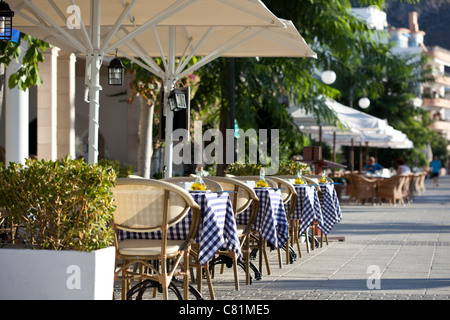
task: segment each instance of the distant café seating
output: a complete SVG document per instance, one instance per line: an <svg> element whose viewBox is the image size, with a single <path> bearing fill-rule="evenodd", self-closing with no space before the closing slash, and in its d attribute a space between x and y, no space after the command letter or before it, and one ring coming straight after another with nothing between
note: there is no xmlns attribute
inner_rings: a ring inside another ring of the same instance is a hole
<svg viewBox="0 0 450 320"><path fill-rule="evenodd" d="M404 178L404 180L402 188L402 195L404 203L407 203L412 202L413 193L412 189L413 185L412 185L414 173L409 173L407 174L402 174L402 175Z"/></svg>
<svg viewBox="0 0 450 320"><path fill-rule="evenodd" d="M359 174L352 173L348 173L344 176L348 182L350 187L348 191L349 193L349 204L353 199L357 203L365 204L366 201L370 201L375 205L375 199L377 196L377 185L378 179L370 178L364 176Z"/></svg>
<svg viewBox="0 0 450 320"><path fill-rule="evenodd" d="M390 178L378 181L378 202L380 203L385 200L394 205L396 205L397 201L403 205L404 203L403 197L404 193L403 186L406 180L405 175L395 175Z"/></svg>

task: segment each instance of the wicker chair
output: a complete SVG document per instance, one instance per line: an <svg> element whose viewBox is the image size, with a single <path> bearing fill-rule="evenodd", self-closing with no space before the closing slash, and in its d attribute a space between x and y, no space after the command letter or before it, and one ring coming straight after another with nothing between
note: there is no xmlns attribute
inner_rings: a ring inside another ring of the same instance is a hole
<svg viewBox="0 0 450 320"><path fill-rule="evenodd" d="M297 249L301 258L301 253L299 236L300 220L287 220L289 221L291 245L297 244ZM319 197L320 198L321 191L320 186L317 185L317 178L322 176L303 176L302 178L306 184L311 185L315 185L315 187ZM309 254L310 250L310 242L311 244L311 249L314 249L315 243L314 239L309 240L309 233L306 229L305 234L306 242L305 240L306 249ZM277 177L287 180L295 180L298 176L290 175L283 175ZM311 229L311 234L316 234L317 221L315 222L307 229ZM327 243L328 241L327 235L325 236ZM323 237L321 237L321 242L323 242Z"/></svg>
<svg viewBox="0 0 450 320"><path fill-rule="evenodd" d="M223 190L222 186L218 183L206 177L203 177L203 180L206 185L206 188L214 192L218 192L223 191ZM196 178L197 177L170 177L172 178L168 178L162 179L162 181L166 181L172 183L177 184L185 182L195 182Z"/></svg>
<svg viewBox="0 0 450 320"><path fill-rule="evenodd" d="M410 173L408 174L403 174L404 178L404 180L402 188L402 195L404 203L407 203L412 202L412 198L413 194L412 189L412 185L414 174Z"/></svg>
<svg viewBox="0 0 450 320"><path fill-rule="evenodd" d="M236 217L246 211L251 206L251 212L249 222L245 225L237 225L237 229L239 237L245 265L243 266L246 273L246 284L250 285L250 241L252 234L252 228L255 223L259 205L259 200L253 189L243 182L229 177L218 177L212 176L207 178L220 184L223 190L234 191L234 193L230 193L230 196L234 213ZM227 256L231 257L233 264L235 283L235 289L239 291L239 284L237 270L238 261L235 253L227 251L219 251L219 255Z"/></svg>
<svg viewBox="0 0 450 320"><path fill-rule="evenodd" d="M317 184L320 180L323 177L320 175L304 175L302 178L309 184ZM334 183L334 180L328 176L325 176L327 183ZM321 191L322 193L320 186L316 186L316 188L319 198L321 197ZM312 226L312 230L313 234L316 234L317 223L316 223ZM322 247L324 238L323 233L319 233L321 234L320 240L320 244ZM316 242L312 241L311 242L312 249L314 249L315 243ZM326 244L328 245L328 237L329 236L325 235Z"/></svg>
<svg viewBox="0 0 450 320"><path fill-rule="evenodd" d="M115 200L116 209L114 213L113 226L116 232L115 240L116 252L116 269L115 276L117 280L122 280L122 298L126 297L129 283L132 279L145 280L151 280L161 284L164 299L168 299L168 288L175 276L183 276L184 299L188 299L189 286L189 254L198 230L200 219L200 208L188 192L173 184L156 180L129 178L117 179L116 186L112 189ZM185 218L192 209L192 220L188 236L182 240L168 240L168 228L176 224ZM161 240L133 239L119 240L119 230L140 233L161 231ZM168 261L172 262L169 269Z"/></svg>
<svg viewBox="0 0 450 320"><path fill-rule="evenodd" d="M290 201L289 211L287 211L287 216L289 227L289 242L291 247L297 246L298 256L302 258L302 252L301 252L299 236L299 232L300 220L292 220L291 218L294 213L296 202L297 204L298 195L293 185L289 180L295 180L297 176L281 175L275 177L275 180L280 179L287 182L294 189L295 193L295 198L293 195ZM290 258L287 251L286 253L286 259ZM271 177L273 180L274 178L272 175ZM308 248L308 243L307 246Z"/></svg>
<svg viewBox="0 0 450 320"><path fill-rule="evenodd" d="M425 192L426 191L425 182L425 181L427 174L426 172L422 172L420 178L419 185L419 189L421 194Z"/></svg>
<svg viewBox="0 0 450 320"><path fill-rule="evenodd" d="M209 276L209 272L208 268L209 264L205 265L206 269L200 264L197 258L200 250L199 245L195 244L193 247L192 256L191 254L192 260L191 266L196 266L197 270L197 277L196 275L197 283L197 288L200 293L202 292L202 281L201 283L203 271ZM177 177L165 178L161 180L178 185L181 183L190 182L195 182L197 176L193 176L185 177ZM218 183L206 177L203 177L203 180L206 186L207 190L215 192L219 192L223 191L222 186ZM211 283L208 283L210 294L213 299L214 295Z"/></svg>
<svg viewBox="0 0 450 320"><path fill-rule="evenodd" d="M290 203L289 209L286 213L287 220L289 224L290 224L290 218L293 214L295 209L295 203L296 205L298 195L293 185L288 181L279 177L274 176L270 176L269 179L275 182L280 190L282 195L283 203L286 209ZM286 254L286 264L289 264L291 261L289 246L289 242L293 242L291 238L291 233L289 232L290 236L285 248ZM277 248L278 251L279 267L282 268L281 255L281 249ZM301 258L301 252L299 247L299 255ZM291 226L289 225L289 230L291 230Z"/></svg>
<svg viewBox="0 0 450 320"><path fill-rule="evenodd" d="M403 197L403 185L405 181L405 177L402 175L397 175L390 178L378 181L378 192L377 190L378 198L378 202L381 203L383 199L388 200L390 204L396 205L397 201L404 204Z"/></svg>
<svg viewBox="0 0 450 320"><path fill-rule="evenodd" d="M414 173L412 176L411 187L410 185L411 190L410 190L412 198L420 194L420 187L421 173Z"/></svg>
<svg viewBox="0 0 450 320"><path fill-rule="evenodd" d="M377 195L377 179L373 179L367 178L359 174L354 174L350 173L345 175L345 178L348 179L351 186L350 191L349 200L349 204L353 198L356 203L364 204L367 200L371 200L372 204L376 204L375 199Z"/></svg>
<svg viewBox="0 0 450 320"><path fill-rule="evenodd" d="M260 258L259 260L260 266L259 270L262 271L262 263L264 259L265 264L268 275L272 274L271 273L270 266L266 249L266 242L260 237L259 232L253 231L253 239L256 239L257 244L251 247L257 248L259 250ZM254 181L256 185L256 182L260 181L260 176L236 176L231 178L243 182L250 181ZM269 179L271 178L267 176L265 178L269 188L277 188L278 184L273 180Z"/></svg>

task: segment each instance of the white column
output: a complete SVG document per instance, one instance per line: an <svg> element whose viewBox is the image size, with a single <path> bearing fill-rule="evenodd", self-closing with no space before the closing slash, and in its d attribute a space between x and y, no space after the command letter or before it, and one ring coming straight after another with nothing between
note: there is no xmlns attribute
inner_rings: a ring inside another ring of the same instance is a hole
<svg viewBox="0 0 450 320"><path fill-rule="evenodd" d="M29 97L28 90L24 91L20 90L17 88L9 89L8 82L9 77L16 72L17 72L20 66L14 59L8 67L6 71L5 94L5 158L6 166L11 162L25 164L25 160L29 157ZM23 51L27 50L22 48Z"/></svg>
<svg viewBox="0 0 450 320"><path fill-rule="evenodd" d="M58 89L57 127L57 155L58 159L61 159L68 155L74 158L76 157L75 142L75 106L76 76L75 71L76 57L74 54L67 52L61 52L58 58L58 71L57 75L58 83Z"/></svg>
<svg viewBox="0 0 450 320"><path fill-rule="evenodd" d="M43 84L37 89L37 119L38 157L39 159L56 160L58 156L57 151L57 105L58 101L57 97L58 79L57 77L58 71L57 61L60 48L50 48L44 54L44 62L39 65L40 74L43 80Z"/></svg>

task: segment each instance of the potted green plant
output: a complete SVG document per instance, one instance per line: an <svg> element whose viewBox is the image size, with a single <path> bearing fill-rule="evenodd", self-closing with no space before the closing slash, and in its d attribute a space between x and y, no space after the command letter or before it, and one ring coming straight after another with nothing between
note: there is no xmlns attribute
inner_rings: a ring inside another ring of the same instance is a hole
<svg viewBox="0 0 450 320"><path fill-rule="evenodd" d="M29 160L23 165L12 163L6 169L0 168L0 209L7 214L7 219L13 230L18 229L9 244L0 249L0 299L111 299L113 295L115 252L113 245L113 231L109 225L115 209L111 189L115 182L116 173L110 166L90 165L81 160L75 160L68 157L60 161Z"/></svg>

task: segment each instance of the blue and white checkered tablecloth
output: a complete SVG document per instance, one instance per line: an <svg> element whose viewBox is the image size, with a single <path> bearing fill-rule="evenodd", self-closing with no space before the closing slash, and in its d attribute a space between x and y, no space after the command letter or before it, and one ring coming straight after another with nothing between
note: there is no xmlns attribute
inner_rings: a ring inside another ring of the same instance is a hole
<svg viewBox="0 0 450 320"><path fill-rule="evenodd" d="M323 225L321 229L325 234L328 234L335 224L339 223L342 218L342 214L339 202L336 191L333 184L320 184L321 192L320 202L321 204L323 216Z"/></svg>
<svg viewBox="0 0 450 320"><path fill-rule="evenodd" d="M305 232L308 227L315 221L318 221L320 229L323 225L323 219L321 206L319 197L315 187L306 185L294 185L295 189L298 195L297 200L293 214L291 218L293 220L300 220L300 228L299 232L301 233ZM292 204L289 202L286 210L289 210L289 206Z"/></svg>
<svg viewBox="0 0 450 320"><path fill-rule="evenodd" d="M191 194L194 199L201 207L201 219L196 242L200 244L199 261L204 266L214 255L219 250L223 248L236 252L239 258L242 259L241 249L237 232L236 224L231 202L228 193L200 192ZM190 213L181 221L168 229L168 240L183 240L188 234L193 215ZM145 233L136 233L121 231L119 234L119 241L123 239L161 239L161 232Z"/></svg>
<svg viewBox="0 0 450 320"><path fill-rule="evenodd" d="M285 210L280 190L276 190L268 188L255 188L255 192L259 199L259 208L254 228L254 230L259 231L262 237L276 247L283 247L287 241L289 236L288 231L288 224ZM241 214L237 216L237 224L247 224L250 217L251 207Z"/></svg>

